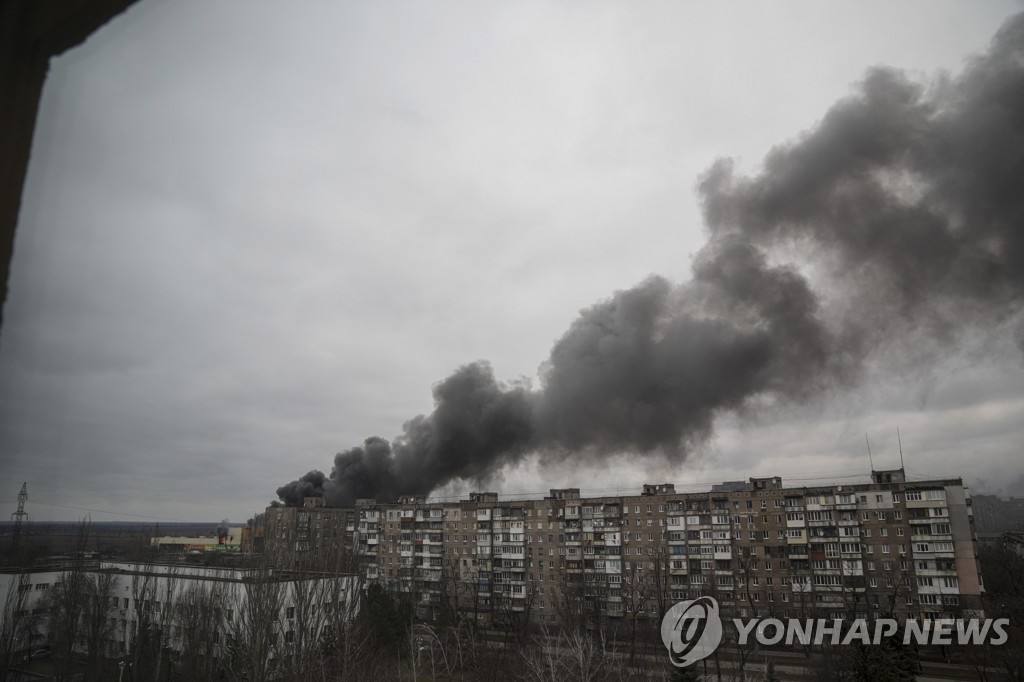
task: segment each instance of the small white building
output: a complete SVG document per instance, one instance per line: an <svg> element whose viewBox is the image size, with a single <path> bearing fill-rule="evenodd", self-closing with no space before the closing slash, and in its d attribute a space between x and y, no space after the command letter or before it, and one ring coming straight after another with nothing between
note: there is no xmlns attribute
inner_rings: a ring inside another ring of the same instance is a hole
<svg viewBox="0 0 1024 682"><path fill-rule="evenodd" d="M296 648L316 646L325 630L353 619L359 603L358 585L351 575L289 571L269 568L240 569L166 564L145 564L107 561L78 563L47 569L0 572L0 632L9 652L29 651L50 643L51 617L65 617L60 604L75 602L61 599L75 585L89 593L99 613L77 615L81 618L99 617L104 624L100 641L74 643L75 651L100 646L104 658L127 658L140 632L156 633L163 645L179 653L202 648L202 655L215 658L227 654L227 647L267 652L269 658L293 656Z"/></svg>

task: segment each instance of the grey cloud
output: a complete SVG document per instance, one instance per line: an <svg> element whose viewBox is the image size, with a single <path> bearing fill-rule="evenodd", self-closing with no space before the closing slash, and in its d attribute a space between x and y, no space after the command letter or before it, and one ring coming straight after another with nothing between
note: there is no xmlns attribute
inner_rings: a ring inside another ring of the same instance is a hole
<svg viewBox="0 0 1024 682"><path fill-rule="evenodd" d="M1020 313L1024 278L1024 197L1017 186L1024 175L1024 17L1011 18L997 34L988 53L974 60L960 77L928 88L893 69L872 69L854 94L830 108L820 125L796 141L773 149L758 175L738 178L728 160L715 163L699 185L711 238L694 261L692 281L677 287L656 276L584 311L553 348L541 371L540 389L500 385L487 362L468 364L434 388L435 411L409 421L392 446L379 438L338 456L325 492L335 503L349 503L356 495L389 499L401 493L427 493L456 479L479 479L535 451L585 462L622 451L657 452L680 459L711 436L717 416L747 407L754 400L801 403L832 387L852 385L862 374L863 364L894 334L952 341L962 328L999 324ZM816 255L830 268L823 276L835 308L823 309L823 297L794 264L773 265L771 258L791 243Z"/></svg>

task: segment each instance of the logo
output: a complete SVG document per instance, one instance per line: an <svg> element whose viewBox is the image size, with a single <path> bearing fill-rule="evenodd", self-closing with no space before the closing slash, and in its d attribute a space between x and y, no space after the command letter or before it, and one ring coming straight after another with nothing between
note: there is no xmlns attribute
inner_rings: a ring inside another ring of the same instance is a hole
<svg viewBox="0 0 1024 682"><path fill-rule="evenodd" d="M697 599L678 603L671 607L663 619L661 630L662 640L669 652L671 662L678 667L685 667L710 655L718 648L722 638L722 624L717 601L713 597L704 596Z"/></svg>

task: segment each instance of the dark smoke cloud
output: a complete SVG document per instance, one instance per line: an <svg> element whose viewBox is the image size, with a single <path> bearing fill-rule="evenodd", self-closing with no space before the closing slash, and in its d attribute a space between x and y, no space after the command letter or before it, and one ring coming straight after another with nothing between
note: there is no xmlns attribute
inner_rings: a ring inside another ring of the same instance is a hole
<svg viewBox="0 0 1024 682"><path fill-rule="evenodd" d="M333 504L350 504L357 496L390 500L401 494L425 494L453 480L484 478L529 453L585 458L626 451L683 457L711 436L716 416L761 401L798 403L857 380L865 359L884 351L892 337L927 339L928 348L941 348L965 328L990 327L1020 315L1024 290L1024 14L1005 23L986 55L974 59L958 79L941 78L925 86L892 69L872 69L854 94L835 105L813 131L770 152L760 174L738 178L730 160L717 162L698 185L710 238L693 263L693 280L678 287L657 276L582 311L541 368L541 388L501 384L486 361L465 365L434 388L435 412L411 420L392 444L378 437L336 456L329 480L315 471L277 491L284 503L299 504L302 494L326 495ZM785 254L806 253L815 265L814 286L795 264L778 264Z"/></svg>
<svg viewBox="0 0 1024 682"><path fill-rule="evenodd" d="M324 495L324 485L327 479L324 473L317 470L313 470L296 480L279 487L275 492L286 505L293 506L301 505L304 497L320 497Z"/></svg>
<svg viewBox="0 0 1024 682"><path fill-rule="evenodd" d="M344 504L361 497L391 500L402 494L426 494L444 482L459 478L482 478L521 456L534 441L534 396L526 386L508 386L497 381L490 366L485 362L477 362L463 367L433 388L435 411L429 416L419 416L404 425L403 434L392 443L380 438L369 438L362 446L337 454L326 491L331 503Z"/></svg>
<svg viewBox="0 0 1024 682"><path fill-rule="evenodd" d="M850 287L851 302L881 306L886 316L909 315L913 321L959 326L971 321L1005 318L1019 311L1024 278L1024 193L1020 190L1024 169L1024 15L1009 20L995 38L990 53L973 61L958 80L935 83L931 92L895 70L877 69L869 73L858 94L832 108L816 131L798 143L774 149L766 159L764 172L753 178L736 178L728 161L716 163L702 183L706 219L714 241L733 236L766 249L785 241L809 244L827 258L834 274Z"/></svg>

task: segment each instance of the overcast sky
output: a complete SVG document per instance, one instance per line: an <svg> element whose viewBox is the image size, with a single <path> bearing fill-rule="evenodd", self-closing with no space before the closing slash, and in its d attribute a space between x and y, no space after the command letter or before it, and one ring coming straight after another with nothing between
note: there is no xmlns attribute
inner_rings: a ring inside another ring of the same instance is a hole
<svg viewBox="0 0 1024 682"><path fill-rule="evenodd" d="M812 129L834 102L848 95L872 65L893 65L928 83L943 71L956 74L1022 4L1018 2L323 2L302 3L303 11L275 2L142 2L54 62L44 91L22 209L0 344L0 497L12 512L20 483L27 480L33 519L76 519L92 509L93 520L243 520L273 499L276 487L314 468L329 471L333 455L374 435L394 437L408 418L432 410L431 386L468 361L488 359L501 379L531 378L580 310L655 273L685 283L693 256L707 239L695 184L717 158L734 157L741 173L756 173L767 151ZM777 474L794 481L852 481L869 470L863 435L869 432L876 467L898 466L897 425L911 476L961 476L977 492L1023 493L1024 365L1011 328L971 336L925 368L870 367L855 387L816 398L809 404L723 417L712 440L680 464L625 456L586 467L526 464L489 483L502 492L533 492L564 485L632 493L644 482L704 483ZM458 482L442 492L457 495L473 485Z"/></svg>

